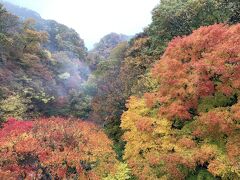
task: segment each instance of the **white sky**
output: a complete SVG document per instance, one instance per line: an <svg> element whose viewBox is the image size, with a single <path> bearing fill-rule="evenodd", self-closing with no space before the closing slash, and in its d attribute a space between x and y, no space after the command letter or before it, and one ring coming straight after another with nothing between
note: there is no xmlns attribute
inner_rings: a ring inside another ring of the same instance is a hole
<svg viewBox="0 0 240 180"><path fill-rule="evenodd" d="M79 33L81 38L83 38L87 47L90 48L92 47L94 43L98 42L100 38L109 33L112 32L120 33L128 35L133 35L137 33L142 31L151 21L151 12L154 7L161 1L158 0L6 0L6 1L37 11L43 18L48 19L53 19L70 27L75 29Z"/></svg>

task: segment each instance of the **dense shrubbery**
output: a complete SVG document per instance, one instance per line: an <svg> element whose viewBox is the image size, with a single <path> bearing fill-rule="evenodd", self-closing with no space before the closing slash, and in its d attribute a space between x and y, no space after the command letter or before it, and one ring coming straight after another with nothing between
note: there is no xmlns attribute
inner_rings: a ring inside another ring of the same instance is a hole
<svg viewBox="0 0 240 180"><path fill-rule="evenodd" d="M111 173L114 177L114 172L119 170L116 168L126 169L126 173L121 176L129 174L125 165L121 165L115 158L115 154L111 147L112 143L103 132L92 123L69 119L55 118L51 118L49 119L37 119L33 121L19 121L14 119L10 119L5 123L0 131L0 175L1 179L16 178L32 179L51 178L58 178L62 179L66 178L91 179L99 179L106 176Z"/></svg>
<svg viewBox="0 0 240 180"><path fill-rule="evenodd" d="M14 95L16 96L10 96L6 99L5 99L0 102L0 109L2 113L1 115L3 119L4 120L10 117L20 118L21 119L25 118L26 113L29 108L29 100L23 98L18 95Z"/></svg>
<svg viewBox="0 0 240 180"><path fill-rule="evenodd" d="M191 35L182 38L178 37L171 42L162 58L155 66L152 71L154 77L158 80L159 88L154 92L145 94L145 98L132 97L128 103L128 110L123 114L121 126L125 131L123 139L127 141L124 158L132 169L135 175L142 179L156 179L160 178L173 179L183 179L188 176L197 177L202 169L209 171L208 178L219 177L226 179L236 179L240 178L239 159L240 138L239 129L240 112L238 99L240 90L240 76L239 72L240 68L240 59L239 55L240 49L240 25L229 26L220 24L207 27L203 27L195 31Z"/></svg>
<svg viewBox="0 0 240 180"><path fill-rule="evenodd" d="M82 93L82 84L86 80L89 73L89 68L85 65L86 57L86 49L82 40L74 30L67 27L56 22L43 20L39 17L35 23L34 20L25 18L20 19L6 11L1 5L0 8L0 17L1 21L0 28L0 39L1 43L0 48L0 79L1 83L0 92L0 110L3 116L0 120L5 119L7 114L11 115L14 109L18 109L11 116L22 117L21 113L29 118L41 115L62 115L71 114L82 117L86 117L85 107L79 107L76 102L78 98ZM28 12L28 11L12 5L19 14ZM65 99L65 103L61 104L61 99ZM15 97L16 102L12 102ZM59 109L55 108L61 105ZM39 30L38 32L35 28Z"/></svg>
<svg viewBox="0 0 240 180"><path fill-rule="evenodd" d="M198 101L205 101L205 99L216 95L223 94L228 97L225 101L226 106L236 103L236 97L240 88L240 76L239 72L240 68L239 64L240 60L239 56L240 48L239 44L240 40L239 31L240 33L240 26L237 25L229 27L225 25L214 25L209 27L203 27L195 31L191 35L184 38L175 38L169 45L160 61L155 65L152 71L153 76L157 79L160 86L158 91L145 95L149 106L159 106L159 113L160 115L173 120L177 119L188 120L198 113Z"/></svg>
<svg viewBox="0 0 240 180"><path fill-rule="evenodd" d="M111 73L112 69L107 69L104 67L98 67L98 71L102 69L107 74L104 78L105 82L97 84L97 89L104 87L112 87L110 94L118 94L118 98L114 99L112 95L106 96L103 98L99 98L99 96L94 96L92 106L93 113L106 115L101 120L107 122L107 128L110 136L114 138L115 134L121 134L119 126L120 124L120 116L125 109L124 105L126 101L131 95L140 96L146 92L154 91L159 86L151 76L150 70L163 54L168 44L174 37L179 36L189 35L195 30L202 26L210 25L216 23L226 23L233 24L239 22L239 2L236 0L231 0L227 1L223 0L173 0L162 0L158 6L153 11L153 22L146 28L144 32L137 35L131 39L123 55L120 66L116 70L117 73ZM110 112L118 112L116 113L108 113L112 107L116 107L117 109ZM96 111L97 107L107 107L105 108L98 108L102 112ZM97 79L102 79L102 76L97 76ZM114 78L117 81L110 81ZM107 106L104 105L108 102Z"/></svg>
<svg viewBox="0 0 240 180"><path fill-rule="evenodd" d="M45 115L50 116L54 115L82 117L101 125L113 143L107 137L98 127L91 123L65 118L39 118L34 121L18 121L10 118L0 130L0 177L8 178L37 179L51 178L68 179L74 178L87 179L123 180L132 178L131 172L135 175L134 179L239 179L240 175L239 162L240 136L239 132L240 108L239 96L240 90L240 32L239 17L240 5L238 0L161 0L160 4L153 10L153 22L141 33L137 35L128 42L124 42L128 37L112 33L104 37L87 56L84 44L75 31L53 21L46 21L37 16L36 26L29 19L23 23L0 6L0 122L12 116L21 119L33 119L32 117ZM89 68L93 71L89 77ZM36 31L35 28L48 32ZM117 152L116 158L112 148ZM91 68L85 67L86 62ZM122 159L121 163L116 159Z"/></svg>

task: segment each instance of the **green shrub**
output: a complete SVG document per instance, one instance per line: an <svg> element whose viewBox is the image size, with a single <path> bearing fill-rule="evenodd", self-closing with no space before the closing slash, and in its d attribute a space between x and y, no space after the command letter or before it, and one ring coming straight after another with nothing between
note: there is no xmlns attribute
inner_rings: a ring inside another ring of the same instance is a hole
<svg viewBox="0 0 240 180"><path fill-rule="evenodd" d="M30 101L29 99L25 99L23 98L19 95L12 95L4 99L0 102L0 108L2 119L5 120L10 117L18 118L19 119L23 119L26 112L27 112L28 108L28 104Z"/></svg>

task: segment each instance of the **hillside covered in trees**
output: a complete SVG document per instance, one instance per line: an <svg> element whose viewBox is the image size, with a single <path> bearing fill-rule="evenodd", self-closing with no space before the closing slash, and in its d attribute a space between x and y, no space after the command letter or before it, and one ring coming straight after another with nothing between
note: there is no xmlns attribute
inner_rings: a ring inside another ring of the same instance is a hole
<svg viewBox="0 0 240 180"><path fill-rule="evenodd" d="M230 180L240 179L240 16L240 0L161 0L152 12L152 23L134 37L113 33L106 35L95 46L93 50L88 51L78 33L74 30L53 20L44 20L36 12L7 3L0 6L0 167L0 179L41 179L138 180L177 179L198 180L202 179L213 180L217 179Z"/></svg>

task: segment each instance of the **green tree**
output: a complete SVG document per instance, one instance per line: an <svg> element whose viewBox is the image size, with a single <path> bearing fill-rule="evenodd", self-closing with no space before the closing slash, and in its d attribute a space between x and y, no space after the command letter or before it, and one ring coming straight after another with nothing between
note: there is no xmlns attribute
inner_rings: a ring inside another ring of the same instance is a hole
<svg viewBox="0 0 240 180"><path fill-rule="evenodd" d="M176 36L181 36L190 34L194 30L202 26L211 25L215 23L221 23L226 22L235 23L239 22L239 2L236 0L161 0L159 5L153 10L153 21L147 30L152 41L151 48L155 52L153 53L162 54L167 45L170 40Z"/></svg>

